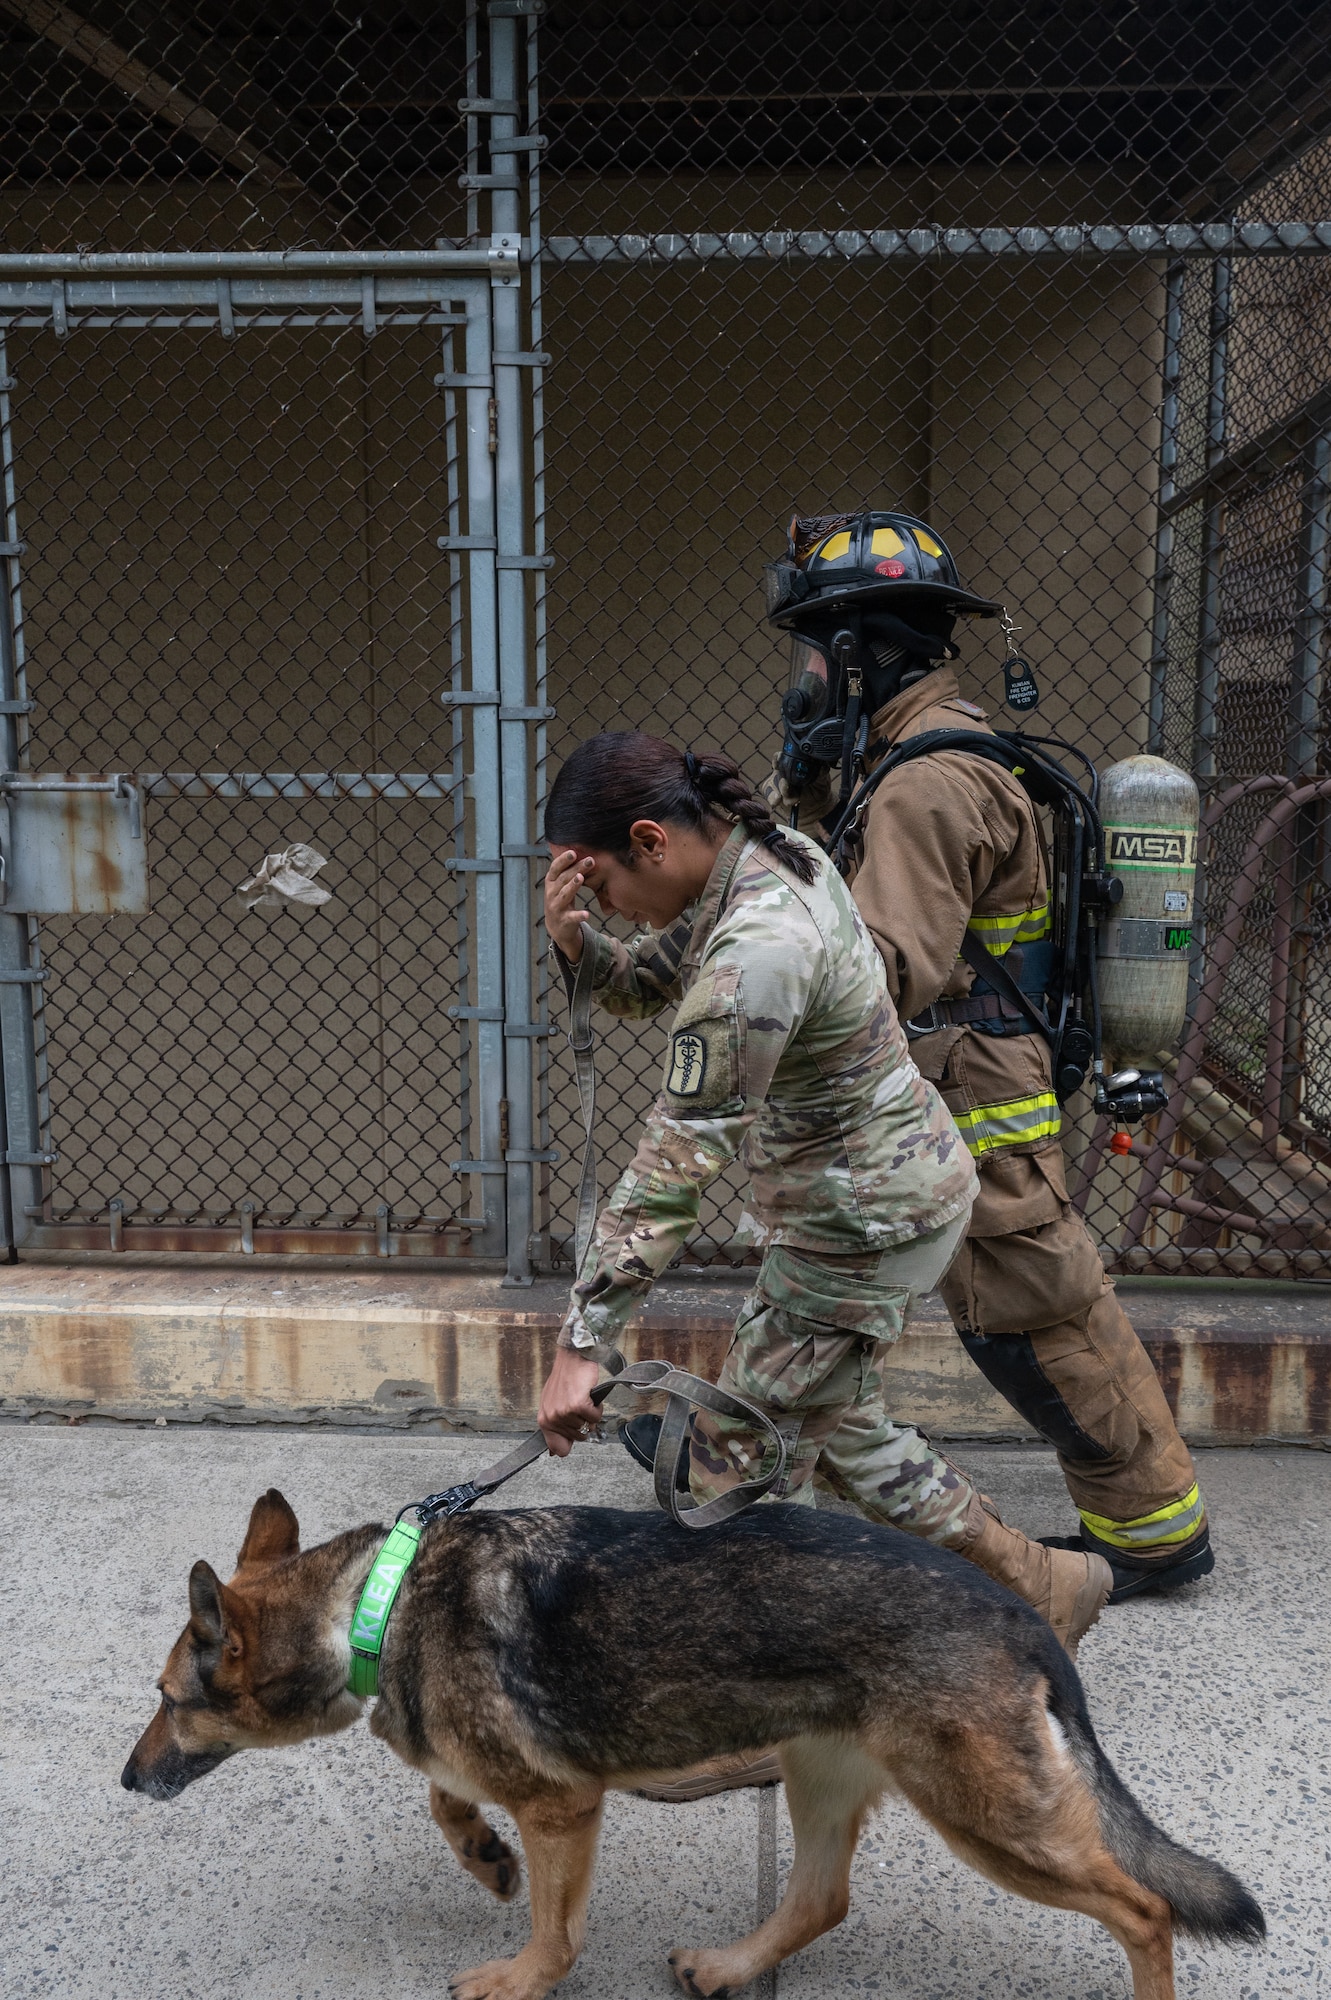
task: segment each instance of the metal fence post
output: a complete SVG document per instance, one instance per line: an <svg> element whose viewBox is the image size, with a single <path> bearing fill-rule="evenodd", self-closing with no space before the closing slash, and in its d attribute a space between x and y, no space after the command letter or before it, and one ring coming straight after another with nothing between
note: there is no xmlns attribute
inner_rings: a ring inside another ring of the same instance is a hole
<svg viewBox="0 0 1331 2000"><path fill-rule="evenodd" d="M532 547L538 557L544 556L546 516L545 479L545 436L542 355L543 326L540 179L540 147L530 152L527 176L529 327L534 362L530 372ZM548 707L547 571L540 567L533 572L533 697L536 707L552 717L554 710ZM536 1150L550 1153L550 1043L547 1035L535 1040ZM527 122L529 135L535 133L539 124L540 88L538 14L532 14L526 21ZM549 1260L550 1164L546 1164L537 1175L540 1199L533 1221L532 1260L543 1265ZM546 793L549 730L547 720L536 720L533 736L533 822L543 813ZM548 1022L550 975L542 931L533 936L535 1021Z"/></svg>
<svg viewBox="0 0 1331 2000"><path fill-rule="evenodd" d="M1316 777L1323 691L1326 618L1328 518L1331 507L1331 434L1322 429L1306 452L1297 592L1298 612L1297 638L1293 659L1287 774L1294 777Z"/></svg>
<svg viewBox="0 0 1331 2000"><path fill-rule="evenodd" d="M3 1116L0 1120L0 1141L5 1169L0 1175L0 1248L11 1262L29 1231L29 1210L40 1206L43 1153L41 1143L33 1000L40 978L30 950L31 932L28 917L0 909L0 1059L3 1063ZM27 712L20 585L20 558L24 548L18 537L17 487L10 400L12 390L4 332L0 327L0 475L3 481L3 542L0 549L4 579L0 617L0 769L17 771L27 738Z"/></svg>
<svg viewBox="0 0 1331 2000"><path fill-rule="evenodd" d="M528 147L518 142L518 117L505 109L490 116L493 350L496 411L497 565L503 858L505 1070L508 1111L507 1178L507 1285L529 1285L535 1211L534 1042L542 1027L533 1020L531 861L533 857L531 727L542 718L530 698L529 573L540 560L527 549L528 495L525 476L526 372L531 363L524 349L521 248L520 164ZM522 17L529 10L509 2L489 8L490 92L495 104L518 104L527 84Z"/></svg>
<svg viewBox="0 0 1331 2000"><path fill-rule="evenodd" d="M1324 865L1325 801L1313 800L1303 809L1288 834L1276 885L1287 893L1277 897L1273 979L1284 978L1285 989L1278 1008L1273 1004L1267 1051L1268 1072L1263 1121L1264 1138L1275 1152L1277 1132L1300 1118L1306 1059L1305 1036L1310 1004L1311 923L1320 868ZM1286 768L1288 777L1306 781L1317 776L1324 710L1328 537L1331 509L1331 433L1320 428L1305 451L1301 505L1296 640L1291 666L1291 697Z"/></svg>
<svg viewBox="0 0 1331 2000"><path fill-rule="evenodd" d="M499 707L502 700L496 584L495 461L490 450L492 355L490 303L482 293L469 293L465 348L465 390L468 603L472 693L486 698L472 703L474 851L476 931L475 966L477 1080L471 1129L480 1176L487 1253L503 1254L505 1246L504 1160L507 1135L504 1070L504 924L501 888L503 815Z"/></svg>

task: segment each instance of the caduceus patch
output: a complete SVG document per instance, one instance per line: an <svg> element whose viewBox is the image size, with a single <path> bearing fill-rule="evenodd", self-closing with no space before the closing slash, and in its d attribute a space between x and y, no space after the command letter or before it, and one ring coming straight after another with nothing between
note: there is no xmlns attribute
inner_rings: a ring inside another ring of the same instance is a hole
<svg viewBox="0 0 1331 2000"><path fill-rule="evenodd" d="M697 1098L702 1092L707 1074L707 1047L701 1034L681 1029L672 1035L670 1068L666 1088L671 1095L681 1098Z"/></svg>

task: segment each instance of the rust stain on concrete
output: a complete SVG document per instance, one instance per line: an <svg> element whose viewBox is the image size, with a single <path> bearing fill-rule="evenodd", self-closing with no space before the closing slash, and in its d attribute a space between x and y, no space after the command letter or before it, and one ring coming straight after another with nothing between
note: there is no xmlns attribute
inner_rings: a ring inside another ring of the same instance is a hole
<svg viewBox="0 0 1331 2000"><path fill-rule="evenodd" d="M200 1273L18 1266L0 1286L0 1394L17 1402L111 1411L182 1408L222 1394L230 1407L270 1416L289 1407L314 1407L392 1421L419 1414L396 1406L414 1401L464 1422L529 1426L555 1353L564 1289L548 1282L522 1302L490 1280L352 1273L333 1276ZM1171 1406L1197 1443L1277 1435L1314 1439L1331 1437L1331 1315L1320 1297L1253 1310L1209 1295L1182 1298L1142 1331ZM942 1319L914 1321L895 1360L892 1400L901 1417L946 1433L1010 1435L1014 1419L987 1391ZM693 1287L659 1298L626 1331L623 1350L632 1359L656 1357L715 1381L732 1337L736 1299ZM614 1406L625 1413L643 1405L625 1393Z"/></svg>
<svg viewBox="0 0 1331 2000"><path fill-rule="evenodd" d="M458 1338L456 1324L451 1319L442 1321L434 1330L434 1379L437 1405L442 1409L455 1408L458 1400L459 1370Z"/></svg>
<svg viewBox="0 0 1331 2000"><path fill-rule="evenodd" d="M1198 1342L1198 1361L1210 1390L1211 1426L1216 1432L1258 1437L1271 1434L1274 1349L1272 1343L1244 1339L1225 1339L1222 1335Z"/></svg>
<svg viewBox="0 0 1331 2000"><path fill-rule="evenodd" d="M110 1405L123 1398L134 1376L131 1354L133 1325L97 1316L54 1314L33 1315L29 1323L32 1333L30 1356L40 1382L54 1394L63 1389L71 1397Z"/></svg>
<svg viewBox="0 0 1331 2000"><path fill-rule="evenodd" d="M1323 1438L1331 1436L1331 1337L1309 1336L1304 1349L1304 1405L1306 1416L1306 1434L1312 1437Z"/></svg>

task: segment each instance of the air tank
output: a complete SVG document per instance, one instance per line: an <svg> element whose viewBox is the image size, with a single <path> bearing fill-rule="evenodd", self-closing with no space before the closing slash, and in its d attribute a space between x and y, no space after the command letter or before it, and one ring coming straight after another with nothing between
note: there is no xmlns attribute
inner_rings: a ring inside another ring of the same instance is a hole
<svg viewBox="0 0 1331 2000"><path fill-rule="evenodd" d="M1162 758L1142 753L1113 764L1101 774L1099 806L1105 834L1107 871L1123 884L1123 896L1102 924L1098 955L1103 1042L1117 1064L1154 1068L1159 1053L1177 1048L1185 1020L1193 918L1199 808L1198 787L1187 773Z"/></svg>

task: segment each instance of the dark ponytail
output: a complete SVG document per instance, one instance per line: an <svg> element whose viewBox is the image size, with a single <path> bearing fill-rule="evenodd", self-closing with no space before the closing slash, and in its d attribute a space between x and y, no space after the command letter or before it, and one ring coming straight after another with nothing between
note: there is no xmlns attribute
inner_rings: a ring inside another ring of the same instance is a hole
<svg viewBox="0 0 1331 2000"><path fill-rule="evenodd" d="M733 759L719 752L681 751L669 742L641 732L606 732L585 741L567 758L552 786L544 817L547 842L606 851L627 864L630 859L630 828L641 819L699 830L723 814L737 821L804 884L814 881L818 863L805 847L791 840L776 824L769 806L752 788Z"/></svg>

